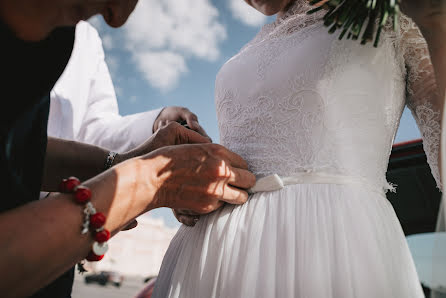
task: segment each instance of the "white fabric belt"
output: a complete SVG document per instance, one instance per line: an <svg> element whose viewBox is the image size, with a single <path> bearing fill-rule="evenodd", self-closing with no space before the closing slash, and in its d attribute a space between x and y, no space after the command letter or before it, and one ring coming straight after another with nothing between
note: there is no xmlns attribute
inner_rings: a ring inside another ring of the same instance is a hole
<svg viewBox="0 0 446 298"><path fill-rule="evenodd" d="M295 173L291 176L281 177L279 175L275 174L258 179L255 185L248 192L252 194L260 192L266 192L279 190L284 188L285 186L299 184L339 184L344 185L349 184L353 184L365 187L371 190L383 193L383 188L375 186L363 178L359 177L347 176L314 172Z"/></svg>

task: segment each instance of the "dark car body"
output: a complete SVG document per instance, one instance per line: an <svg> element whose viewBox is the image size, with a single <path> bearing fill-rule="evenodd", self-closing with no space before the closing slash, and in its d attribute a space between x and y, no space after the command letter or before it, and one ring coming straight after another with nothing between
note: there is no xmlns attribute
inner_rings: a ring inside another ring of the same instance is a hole
<svg viewBox="0 0 446 298"><path fill-rule="evenodd" d="M119 274L115 272L105 271L101 271L101 272L85 276L85 283L89 284L92 283L96 283L100 285L105 286L108 284L111 284L117 287L120 287L123 281L123 277Z"/></svg>
<svg viewBox="0 0 446 298"><path fill-rule="evenodd" d="M396 144L393 147L389 162L387 173L387 180L397 185L396 193L388 192L387 197L393 206L406 236L413 234L433 232L434 233L441 199L441 192L437 189L435 180L431 173L423 147L422 140L414 140L412 141Z"/></svg>

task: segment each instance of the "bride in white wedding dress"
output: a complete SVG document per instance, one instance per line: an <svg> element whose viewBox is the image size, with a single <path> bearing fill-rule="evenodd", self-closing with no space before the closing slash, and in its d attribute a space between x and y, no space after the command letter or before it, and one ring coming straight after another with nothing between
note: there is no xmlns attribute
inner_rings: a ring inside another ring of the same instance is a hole
<svg viewBox="0 0 446 298"><path fill-rule="evenodd" d="M321 21L323 11L310 16L305 13L311 8L305 0L292 0L289 9L273 23L264 26L256 37L222 67L216 79L216 104L222 145L241 155L259 179L247 203L241 206L227 205L210 215L202 216L194 228L182 226L173 240L165 257L156 285L154 297L206 298L211 297L289 297L312 298L407 298L424 297L410 253L394 210L386 198L385 192L394 188L385 178L390 152L404 107L408 105L416 119L424 139L425 150L435 178L440 187L438 164L440 129L440 101L436 91L435 78L426 44L413 22L403 15L399 32L386 30L377 49L370 46L361 46L358 41L338 40L336 35L328 35Z"/></svg>

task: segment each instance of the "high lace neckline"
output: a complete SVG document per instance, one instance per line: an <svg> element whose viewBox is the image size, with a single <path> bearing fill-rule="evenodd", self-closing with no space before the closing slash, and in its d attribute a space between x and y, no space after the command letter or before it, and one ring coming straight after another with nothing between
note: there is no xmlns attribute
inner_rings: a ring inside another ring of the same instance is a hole
<svg viewBox="0 0 446 298"><path fill-rule="evenodd" d="M308 16L307 12L314 8L307 0L295 0L283 15L277 17L275 21L264 25L254 39L242 48L241 52L250 47L268 38L272 38L294 32L321 21L325 13L324 9Z"/></svg>
<svg viewBox="0 0 446 298"><path fill-rule="evenodd" d="M276 26L280 24L288 19L293 16L305 14L314 7L309 4L308 0L295 0L289 7L285 13L279 17L280 16L278 16L273 24Z"/></svg>

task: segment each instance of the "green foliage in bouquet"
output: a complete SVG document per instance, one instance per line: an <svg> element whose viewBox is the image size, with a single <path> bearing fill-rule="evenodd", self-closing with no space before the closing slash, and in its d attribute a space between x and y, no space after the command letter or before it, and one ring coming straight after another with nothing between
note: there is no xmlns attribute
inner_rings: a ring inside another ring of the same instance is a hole
<svg viewBox="0 0 446 298"><path fill-rule="evenodd" d="M398 19L400 11L400 0L312 0L311 4L317 7L308 12L308 15L324 9L328 10L324 16L324 24L330 28L328 33L333 33L338 30L342 30L339 37L340 40L347 34L347 39L358 40L362 31L361 44L365 44L373 40L375 34L374 47L378 47L381 31L391 17L393 21L393 29L397 31L398 23Z"/></svg>

